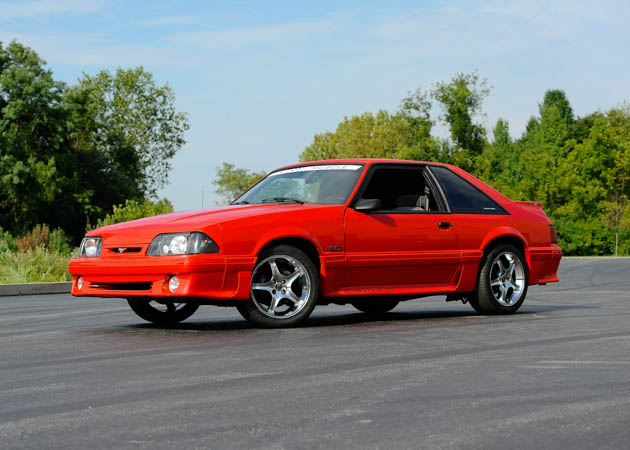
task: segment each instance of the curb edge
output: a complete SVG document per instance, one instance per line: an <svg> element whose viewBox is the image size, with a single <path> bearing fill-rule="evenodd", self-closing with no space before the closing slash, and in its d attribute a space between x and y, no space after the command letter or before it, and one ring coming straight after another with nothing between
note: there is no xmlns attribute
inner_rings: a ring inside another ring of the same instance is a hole
<svg viewBox="0 0 630 450"><path fill-rule="evenodd" d="M0 285L0 297L5 296L37 295L46 294L70 293L72 282L54 282L50 283L35 283L13 284Z"/></svg>

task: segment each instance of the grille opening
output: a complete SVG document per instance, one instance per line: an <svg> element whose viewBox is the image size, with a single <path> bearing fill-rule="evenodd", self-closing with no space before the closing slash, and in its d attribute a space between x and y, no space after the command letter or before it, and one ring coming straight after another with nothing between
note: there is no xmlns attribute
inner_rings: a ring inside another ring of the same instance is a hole
<svg viewBox="0 0 630 450"><path fill-rule="evenodd" d="M105 283L93 282L89 284L91 289L115 290L128 291L146 291L151 290L152 286L152 282L144 282L122 283Z"/></svg>
<svg viewBox="0 0 630 450"><path fill-rule="evenodd" d="M114 247L108 249L110 253L117 254L138 253L140 252L142 248L140 247Z"/></svg>

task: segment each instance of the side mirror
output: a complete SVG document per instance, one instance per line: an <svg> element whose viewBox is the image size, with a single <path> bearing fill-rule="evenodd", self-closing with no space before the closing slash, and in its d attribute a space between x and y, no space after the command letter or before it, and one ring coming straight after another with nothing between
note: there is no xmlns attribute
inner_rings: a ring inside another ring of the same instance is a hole
<svg viewBox="0 0 630 450"><path fill-rule="evenodd" d="M354 206L354 210L362 212L368 212L377 210L382 209L382 203L380 199L359 199Z"/></svg>

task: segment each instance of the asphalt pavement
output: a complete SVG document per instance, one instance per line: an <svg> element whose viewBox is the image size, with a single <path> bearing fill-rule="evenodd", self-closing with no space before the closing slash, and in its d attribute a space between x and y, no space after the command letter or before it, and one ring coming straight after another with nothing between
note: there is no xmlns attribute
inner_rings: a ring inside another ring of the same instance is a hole
<svg viewBox="0 0 630 450"><path fill-rule="evenodd" d="M445 302L442 296L405 302L379 320L372 320L348 306L319 307L301 329L267 330L252 328L232 309L206 306L178 327L162 328L144 323L132 313L124 300L75 298L65 294L0 298L0 449L365 449L465 448L483 449L617 449L630 447L630 259L595 258L563 259L559 283L531 288L523 307L513 316L487 317L476 314L467 304Z"/></svg>

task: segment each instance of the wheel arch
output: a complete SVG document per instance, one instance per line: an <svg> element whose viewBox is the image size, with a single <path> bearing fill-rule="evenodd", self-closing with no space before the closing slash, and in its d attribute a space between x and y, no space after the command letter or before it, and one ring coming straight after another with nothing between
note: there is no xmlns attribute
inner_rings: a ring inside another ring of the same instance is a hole
<svg viewBox="0 0 630 450"><path fill-rule="evenodd" d="M491 251L495 248L500 245L509 244L513 245L526 257L526 244L520 238L515 235L511 234L505 234L493 238L486 243L483 248L483 258Z"/></svg>
<svg viewBox="0 0 630 450"><path fill-rule="evenodd" d="M502 231L502 233L496 233L491 236L488 236L482 247L483 251L481 260L480 260L477 273L478 276L487 256L492 250L501 245L513 245L520 251L524 258L524 262L527 267L527 271L531 276L531 264L529 248L525 237L517 231L512 229ZM528 278L528 285L530 280Z"/></svg>
<svg viewBox="0 0 630 450"><path fill-rule="evenodd" d="M290 245L303 251L313 262L316 266L319 272L321 269L320 253L316 245L310 240L301 236L287 236L285 237L279 237L270 240L263 245L259 247L256 253L257 256L266 250L279 245Z"/></svg>

